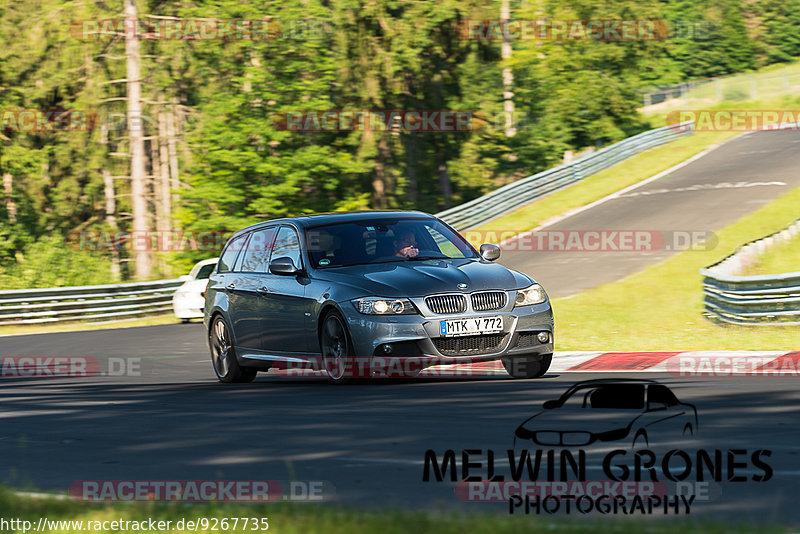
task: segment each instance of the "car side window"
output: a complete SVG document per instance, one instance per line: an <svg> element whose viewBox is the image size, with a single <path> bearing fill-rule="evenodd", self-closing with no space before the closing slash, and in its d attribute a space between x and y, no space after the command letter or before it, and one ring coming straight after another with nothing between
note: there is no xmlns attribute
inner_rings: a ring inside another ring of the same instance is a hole
<svg viewBox="0 0 800 534"><path fill-rule="evenodd" d="M644 386L636 384L615 384L613 385L603 386L599 387L592 391L589 397L589 402L592 409L640 409L644 408Z"/></svg>
<svg viewBox="0 0 800 534"><path fill-rule="evenodd" d="M251 237L246 246L242 254L241 266L240 270L244 272L267 273L270 254L276 231L275 227L270 227L252 233Z"/></svg>
<svg viewBox="0 0 800 534"><path fill-rule="evenodd" d="M279 230L274 244L271 257L270 262L283 257L291 258L296 267L301 268L302 265L299 239L296 232L293 228L286 226L282 226Z"/></svg>
<svg viewBox="0 0 800 534"><path fill-rule="evenodd" d="M200 280L204 279L208 279L210 275L213 271L217 264L213 263L211 264L205 265L201 267L196 276L195 279Z"/></svg>
<svg viewBox="0 0 800 534"><path fill-rule="evenodd" d="M248 235L244 234L230 241L220 257L218 272L227 272L231 271L238 255L244 244L245 239Z"/></svg>
<svg viewBox="0 0 800 534"><path fill-rule="evenodd" d="M661 385L651 385L648 389L648 402L651 403L665 404L668 406L674 406L680 403L671 390L665 386Z"/></svg>
<svg viewBox="0 0 800 534"><path fill-rule="evenodd" d="M240 251L237 257L231 270L234 272L241 272L242 262L246 251L248 247L248 243L251 241L252 233L247 233L245 239L246 240L239 245Z"/></svg>

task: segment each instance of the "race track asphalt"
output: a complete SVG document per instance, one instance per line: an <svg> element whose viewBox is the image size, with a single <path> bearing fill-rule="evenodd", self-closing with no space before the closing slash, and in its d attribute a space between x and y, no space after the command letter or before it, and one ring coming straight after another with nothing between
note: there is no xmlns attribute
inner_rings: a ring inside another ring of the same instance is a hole
<svg viewBox="0 0 800 534"><path fill-rule="evenodd" d="M668 386L681 401L696 405L700 425L695 436L678 435L648 445L661 459L667 450L720 452L719 482L707 483L690 514L738 521L800 523L800 509L794 502L800 469L800 397L796 376L678 377L664 373L552 372L537 380L514 380L498 374L482 377L379 380L336 387L323 379L262 374L251 384L225 385L214 379L202 326L196 323L96 331L13 336L0 338L4 377L0 378L0 454L4 460L0 482L17 489L65 492L78 481L270 480L282 482L282 497L324 481L324 502L359 508L394 507L435 510L446 509L508 513L508 502L468 503L458 499L453 482L423 481L426 450L434 450L439 461L448 449L456 452L459 469L463 450L480 450L485 466L487 450L505 458L518 426L577 381L600 378L650 378ZM767 132L740 136L671 174L546 227L548 231L654 231L671 237L676 232L715 232L800 184L800 132ZM500 262L533 275L554 296L567 295L624 277L675 253L672 246L642 251L505 251ZM23 357L70 357L98 372L95 376L57 377L13 377L13 366ZM608 480L601 461L610 450L621 449L627 459L634 458L630 435L615 442L587 447L587 480ZM756 480L766 471L750 459L758 450L769 467L769 481ZM509 469L499 466L497 474L509 475ZM743 481L727 481L733 475L743 475ZM663 469L655 475L664 481Z"/></svg>
<svg viewBox="0 0 800 534"><path fill-rule="evenodd" d="M708 499L694 503L691 513L729 519L798 523L800 514L793 498L800 473L800 396L795 377L682 378L656 373L551 373L539 380L514 380L506 377L381 380L339 387L321 379L289 378L262 374L251 384L229 385L218 383L213 375L200 323L97 331L3 337L3 358L26 356L73 356L96 360L100 374L92 377L0 378L0 454L4 458L2 480L13 487L64 492L78 480L265 480L284 481L300 481L298 493L309 482L325 482L325 501L357 508L396 507L507 512L507 502L465 503L456 497L452 482L422 482L425 450L435 450L439 458L450 448L459 456L464 449L494 450L501 457L513 446L513 433L520 424L577 381L598 378L651 378L669 386L681 401L696 405L700 429L694 438L679 436L651 447L713 450L747 450L743 458L757 450L769 450L768 464L774 472L769 482L755 482L751 477L763 472L751 463L737 470L747 481L712 483ZM588 480L604 480L600 459L605 451L619 447L631 455L630 438L588 449ZM101 376L108 371L127 370L119 376Z"/></svg>
<svg viewBox="0 0 800 534"><path fill-rule="evenodd" d="M667 175L559 221L542 229L542 251L538 239L530 239L504 246L500 263L530 275L543 285L552 297L572 295L604 283L619 280L645 267L659 262L681 250L688 236L695 232L710 239L709 245L714 246L712 234L800 185L800 131L752 132L732 139L701 157ZM569 236L572 231L634 231L643 236L640 250L624 251L613 250L614 244L606 246L606 250L579 250L586 245L593 247L602 242L594 238L584 241L585 233L566 250ZM554 236L563 239L563 244L551 241ZM648 239L652 247L645 246Z"/></svg>

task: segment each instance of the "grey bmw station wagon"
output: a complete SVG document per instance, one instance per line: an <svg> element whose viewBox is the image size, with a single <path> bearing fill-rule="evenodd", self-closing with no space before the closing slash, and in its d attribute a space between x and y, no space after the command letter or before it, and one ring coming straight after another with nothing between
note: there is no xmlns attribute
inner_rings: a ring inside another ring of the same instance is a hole
<svg viewBox="0 0 800 534"><path fill-rule="evenodd" d="M322 214L275 220L256 224L234 234L227 243L206 289L204 315L214 371L221 382L250 382L260 370L302 368L326 371L332 381L383 376L414 376L428 366L501 360L510 375L517 378L540 378L550 366L553 350L553 315L545 290L528 276L493 263L501 254L498 246L485 243L477 252L462 236L438 218L422 212L383 211Z"/></svg>

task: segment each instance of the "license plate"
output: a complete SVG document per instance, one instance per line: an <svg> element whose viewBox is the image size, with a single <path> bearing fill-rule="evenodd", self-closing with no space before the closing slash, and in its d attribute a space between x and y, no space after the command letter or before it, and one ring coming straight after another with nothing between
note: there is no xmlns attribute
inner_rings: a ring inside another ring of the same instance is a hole
<svg viewBox="0 0 800 534"><path fill-rule="evenodd" d="M502 316L495 316L493 317L485 317L445 320L440 320L440 335L446 337L494 333L502 331L503 325L503 320Z"/></svg>

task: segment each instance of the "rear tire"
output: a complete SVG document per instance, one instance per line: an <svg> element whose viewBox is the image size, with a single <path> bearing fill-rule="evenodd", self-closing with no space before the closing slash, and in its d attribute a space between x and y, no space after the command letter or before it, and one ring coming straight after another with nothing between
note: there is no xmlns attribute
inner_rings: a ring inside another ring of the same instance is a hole
<svg viewBox="0 0 800 534"><path fill-rule="evenodd" d="M221 315L217 315L213 320L209 335L212 364L216 375L220 382L227 383L242 382L251 382L257 374L257 369L240 366L233 346L229 328L226 321Z"/></svg>
<svg viewBox="0 0 800 534"><path fill-rule="evenodd" d="M521 378L528 379L541 377L547 372L551 364L552 358L552 353L535 356L509 357L501 360L504 367L508 374L514 378Z"/></svg>

